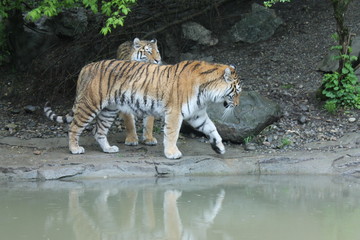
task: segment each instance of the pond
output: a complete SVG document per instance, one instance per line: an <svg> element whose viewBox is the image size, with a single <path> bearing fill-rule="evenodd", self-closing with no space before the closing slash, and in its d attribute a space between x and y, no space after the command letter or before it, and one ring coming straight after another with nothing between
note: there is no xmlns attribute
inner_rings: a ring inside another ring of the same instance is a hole
<svg viewBox="0 0 360 240"><path fill-rule="evenodd" d="M327 177L297 176L233 176L229 177L206 177L110 179L32 182L4 182L0 184L0 229L1 239L14 240L38 240L42 239L81 240L103 239L110 240L184 239L189 240L213 239L278 240L286 239L297 240L330 240L334 239L349 240L360 239L360 183L353 179Z"/></svg>

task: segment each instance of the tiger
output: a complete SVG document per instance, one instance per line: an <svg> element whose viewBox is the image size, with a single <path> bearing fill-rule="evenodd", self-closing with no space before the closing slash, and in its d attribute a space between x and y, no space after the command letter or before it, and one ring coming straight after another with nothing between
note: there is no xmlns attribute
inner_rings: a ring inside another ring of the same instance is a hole
<svg viewBox="0 0 360 240"><path fill-rule="evenodd" d="M44 112L49 119L58 122L70 123L69 130L69 149L72 154L81 154L85 152L84 148L79 145L79 138L83 130L92 120L96 118L96 125L94 129L94 136L103 151L107 153L114 153L119 151L118 146L110 146L107 137L108 131L119 111L137 116L147 116L164 117L164 156L169 159L178 159L183 156L177 146L177 142L181 125L184 120L197 130L208 136L212 149L219 154L225 154L225 148L216 127L207 114L206 109L209 102L222 102L225 108L231 111L239 105L241 89L240 81L234 66L200 61L183 61L173 65L160 65L142 62L130 61L123 61L114 59L94 62L83 67L79 75L79 81L86 82L78 92L72 109L73 115L59 116L54 113L49 106L44 106Z"/></svg>
<svg viewBox="0 0 360 240"><path fill-rule="evenodd" d="M117 54L116 58L120 60L130 60L137 61L148 62L156 64L162 64L161 57L157 44L157 40L155 39L149 41L145 40L141 40L138 38L134 38L133 42L129 41L123 43L118 47ZM132 114L120 113L120 117L123 119L125 127L126 132L125 145L138 145L138 137L136 131L135 123L135 119ZM147 145L157 145L157 139L153 136L154 116L146 116L143 120L143 134L142 138L143 142Z"/></svg>

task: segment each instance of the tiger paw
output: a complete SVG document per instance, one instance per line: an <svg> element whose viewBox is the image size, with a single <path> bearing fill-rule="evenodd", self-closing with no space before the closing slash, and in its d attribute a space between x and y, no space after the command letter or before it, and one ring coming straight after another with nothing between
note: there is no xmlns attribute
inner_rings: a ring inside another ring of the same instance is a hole
<svg viewBox="0 0 360 240"><path fill-rule="evenodd" d="M70 147L70 152L73 154L82 154L86 151L85 150L83 147L79 146L77 147Z"/></svg>
<svg viewBox="0 0 360 240"><path fill-rule="evenodd" d="M214 138L213 141L210 142L211 144L212 149L217 153L220 154L224 154L225 152L225 148L222 142L216 142L216 141Z"/></svg>
<svg viewBox="0 0 360 240"><path fill-rule="evenodd" d="M138 138L136 137L131 136L127 136L125 140L125 145L131 146L135 146L138 145Z"/></svg>
<svg viewBox="0 0 360 240"><path fill-rule="evenodd" d="M110 146L108 147L103 149L103 152L110 153L114 153L119 152L119 148L116 146Z"/></svg>
<svg viewBox="0 0 360 240"><path fill-rule="evenodd" d="M146 145L148 145L152 146L157 145L157 139L153 137L149 138L145 138L144 140L144 144Z"/></svg>
<svg viewBox="0 0 360 240"><path fill-rule="evenodd" d="M169 150L165 150L164 155L165 153L166 158L171 159L178 159L182 157L182 153L176 148L176 149Z"/></svg>

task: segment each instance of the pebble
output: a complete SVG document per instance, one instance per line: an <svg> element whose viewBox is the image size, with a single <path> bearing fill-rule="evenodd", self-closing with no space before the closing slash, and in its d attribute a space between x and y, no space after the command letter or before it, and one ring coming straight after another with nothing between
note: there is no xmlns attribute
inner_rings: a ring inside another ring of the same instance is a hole
<svg viewBox="0 0 360 240"><path fill-rule="evenodd" d="M247 143L249 144L245 144L245 150L249 151L253 151L257 149L256 148L255 144L251 143Z"/></svg>
<svg viewBox="0 0 360 240"><path fill-rule="evenodd" d="M356 118L352 117L351 117L347 120L351 123L352 123L356 121Z"/></svg>
<svg viewBox="0 0 360 240"><path fill-rule="evenodd" d="M300 107L301 110L305 112L309 111L309 107L307 105L301 104Z"/></svg>
<svg viewBox="0 0 360 240"><path fill-rule="evenodd" d="M11 112L13 114L19 114L21 111L21 109L15 108L16 109L12 109Z"/></svg>
<svg viewBox="0 0 360 240"><path fill-rule="evenodd" d="M38 109L40 108L38 106L28 105L24 107L25 112L28 113L33 113Z"/></svg>
<svg viewBox="0 0 360 240"><path fill-rule="evenodd" d="M305 124L307 121L306 117L303 115L302 115L298 118L298 122L301 124Z"/></svg>

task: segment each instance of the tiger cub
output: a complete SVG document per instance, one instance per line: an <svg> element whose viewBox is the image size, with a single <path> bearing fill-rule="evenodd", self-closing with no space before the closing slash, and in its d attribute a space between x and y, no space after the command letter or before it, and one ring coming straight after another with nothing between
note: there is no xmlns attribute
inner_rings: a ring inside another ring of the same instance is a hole
<svg viewBox="0 0 360 240"><path fill-rule="evenodd" d="M96 125L94 129L95 138L104 152L110 153L119 151L118 146L110 146L107 139L107 133L119 111L138 116L163 116L165 124L164 129L164 154L168 159L179 159L182 155L176 145L182 121L186 120L191 126L209 136L211 145L214 151L221 154L226 152L220 136L214 124L206 114L207 102L223 102L225 109L232 109L239 104L239 97L241 90L240 81L233 66L197 61L184 61L174 65L159 65L141 62L112 60L104 60L89 64L83 67L79 75L79 81L86 83L79 89L72 109L74 116L57 116L47 105L44 109L46 116L53 121L71 123L69 129L69 148L72 154L80 154L85 152L84 148L79 145L79 137L84 129L96 117Z"/></svg>
<svg viewBox="0 0 360 240"><path fill-rule="evenodd" d="M117 54L117 59L122 60L129 60L147 62L158 64L161 64L161 57L157 46L157 42L155 39L150 41L142 40L135 38L133 42L129 41L123 43L118 47ZM126 134L125 145L138 145L138 137L136 131L135 123L135 119L132 114L120 113L121 118L124 120L124 124L126 129ZM153 137L154 116L146 116L143 120L143 140L145 144L150 145L156 145L157 141L155 137Z"/></svg>

